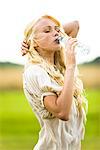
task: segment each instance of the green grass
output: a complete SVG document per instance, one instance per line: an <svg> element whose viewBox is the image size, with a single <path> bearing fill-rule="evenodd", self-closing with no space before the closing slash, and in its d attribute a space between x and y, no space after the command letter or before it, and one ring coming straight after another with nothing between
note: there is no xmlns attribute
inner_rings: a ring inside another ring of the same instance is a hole
<svg viewBox="0 0 100 150"><path fill-rule="evenodd" d="M25 97L23 93L23 91L4 91L0 93L0 139L0 150L32 150L38 139L38 133L40 129L39 123L38 122L35 116L32 111L30 106ZM87 97L89 100L89 107L87 119L88 117L88 119L86 127L86 132L84 141L82 143L82 150L99 150L100 148L100 93L99 95L100 91L98 90L87 90L86 93L87 93Z"/></svg>
<svg viewBox="0 0 100 150"><path fill-rule="evenodd" d="M87 121L86 128L85 140L82 143L82 145L83 149L81 150L100 150L100 91L99 89L97 90L90 89L92 90L87 90L87 95L89 108L88 109Z"/></svg>
<svg viewBox="0 0 100 150"><path fill-rule="evenodd" d="M32 111L29 104L25 98L22 91L5 91L0 94L0 106L1 104L0 113L1 118L0 121L0 142L0 150L32 150L32 149L38 138L38 134L40 127L37 120Z"/></svg>

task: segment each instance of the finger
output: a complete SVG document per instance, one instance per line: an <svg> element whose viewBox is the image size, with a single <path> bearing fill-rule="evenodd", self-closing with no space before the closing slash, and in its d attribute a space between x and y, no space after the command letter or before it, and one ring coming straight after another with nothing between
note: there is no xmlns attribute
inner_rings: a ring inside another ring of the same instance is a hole
<svg viewBox="0 0 100 150"><path fill-rule="evenodd" d="M73 38L69 39L69 43L72 45L74 42L77 42L77 39L76 38Z"/></svg>
<svg viewBox="0 0 100 150"><path fill-rule="evenodd" d="M26 43L27 42L25 38L24 40L22 41Z"/></svg>
<svg viewBox="0 0 100 150"><path fill-rule="evenodd" d="M26 51L22 50L21 49L22 56L26 55Z"/></svg>
<svg viewBox="0 0 100 150"><path fill-rule="evenodd" d="M23 43L24 43L28 45L26 40L23 40L22 44Z"/></svg>
<svg viewBox="0 0 100 150"><path fill-rule="evenodd" d="M27 48L28 48L28 44L27 44L23 42L22 45L23 46Z"/></svg>
<svg viewBox="0 0 100 150"><path fill-rule="evenodd" d="M26 55L28 51L22 49L21 51L22 55L22 56Z"/></svg>
<svg viewBox="0 0 100 150"><path fill-rule="evenodd" d="M23 53L27 53L25 49L24 51L22 48L21 52Z"/></svg>
<svg viewBox="0 0 100 150"><path fill-rule="evenodd" d="M21 50L22 56L23 56L27 54L26 51Z"/></svg>
<svg viewBox="0 0 100 150"><path fill-rule="evenodd" d="M79 44L78 43L77 41L75 42L74 42L72 46L75 47Z"/></svg>
<svg viewBox="0 0 100 150"><path fill-rule="evenodd" d="M75 42L76 43L78 42L76 41L69 41L71 42L67 43L67 47L69 47L69 50Z"/></svg>
<svg viewBox="0 0 100 150"><path fill-rule="evenodd" d="M22 46L21 49L25 51L29 51L27 50L29 49Z"/></svg>
<svg viewBox="0 0 100 150"><path fill-rule="evenodd" d="M77 41L73 41L73 42L68 44L67 49L67 50L71 52L72 51L74 50L76 45L77 45Z"/></svg>
<svg viewBox="0 0 100 150"><path fill-rule="evenodd" d="M70 47L74 47L72 46L77 45L77 40L74 40L69 43Z"/></svg>
<svg viewBox="0 0 100 150"><path fill-rule="evenodd" d="M76 42L75 41L71 47L71 51L74 51L76 54L75 50L75 46L76 47L78 43Z"/></svg>
<svg viewBox="0 0 100 150"><path fill-rule="evenodd" d="M72 39L72 37L68 36L68 40Z"/></svg>

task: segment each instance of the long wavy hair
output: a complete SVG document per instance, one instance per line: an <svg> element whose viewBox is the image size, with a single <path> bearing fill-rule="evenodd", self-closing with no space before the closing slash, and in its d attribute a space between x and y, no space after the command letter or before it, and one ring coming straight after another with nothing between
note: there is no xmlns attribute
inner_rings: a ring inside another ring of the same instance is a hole
<svg viewBox="0 0 100 150"><path fill-rule="evenodd" d="M44 15L37 20L33 20L30 24L28 24L24 32L24 35L26 40L29 45L29 49L27 54L28 58L28 62L31 63L36 64L40 64L43 69L49 74L50 78L54 80L61 86L65 85L64 84L64 74L66 69L65 55L65 51L63 45L60 51L56 51L54 55L54 65L49 64L46 60L43 59L43 58L38 52L35 47L36 40L35 39L35 26L41 19L46 18L51 20L60 27L61 31L65 34L66 34L64 31L62 26L58 20L57 20L53 17L48 15ZM74 80L74 88L73 95L76 100L76 104L79 110L81 110L83 104L84 105L85 103L85 111L87 111L87 101L84 95L84 93L83 84L79 77L79 74L77 66L76 69Z"/></svg>

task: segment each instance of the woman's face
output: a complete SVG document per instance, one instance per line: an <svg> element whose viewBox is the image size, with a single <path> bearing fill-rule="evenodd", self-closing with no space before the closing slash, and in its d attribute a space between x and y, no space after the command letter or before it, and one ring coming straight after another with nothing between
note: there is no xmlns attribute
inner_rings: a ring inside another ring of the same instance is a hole
<svg viewBox="0 0 100 150"><path fill-rule="evenodd" d="M37 22L34 29L35 30L34 34L35 36L35 40L38 46L38 48L42 49L48 51L46 50L51 51L57 51L61 49L61 45L59 41L60 40L57 40L60 35L60 31L59 27L56 23L51 20L47 18L43 18Z"/></svg>

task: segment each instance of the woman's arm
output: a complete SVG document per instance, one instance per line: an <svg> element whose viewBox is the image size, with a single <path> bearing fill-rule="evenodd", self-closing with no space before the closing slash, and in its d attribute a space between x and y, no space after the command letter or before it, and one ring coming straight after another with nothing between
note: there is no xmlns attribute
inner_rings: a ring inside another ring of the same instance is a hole
<svg viewBox="0 0 100 150"><path fill-rule="evenodd" d="M48 96L44 97L44 104L47 110L50 112L56 117L60 119L65 121L69 120L69 115L72 103L73 95L73 86L74 78L75 66L70 69L67 69L65 73L65 77L63 90L62 90L60 95L59 97L55 96Z"/></svg>
<svg viewBox="0 0 100 150"><path fill-rule="evenodd" d="M63 25L64 30L67 35L73 37L71 38L75 38L77 36L79 29L79 22L77 21L72 21L74 22L67 23Z"/></svg>
<svg viewBox="0 0 100 150"><path fill-rule="evenodd" d="M56 96L48 96L44 97L44 104L47 110L53 114L53 115L62 120L67 121L69 118L69 116L71 108L73 97L73 89L74 77L76 62L75 54L74 50L77 43L77 40L74 38L69 38L67 43L66 60L66 68L67 68L65 72L64 80L64 84L63 89L61 92L61 93L58 97Z"/></svg>

